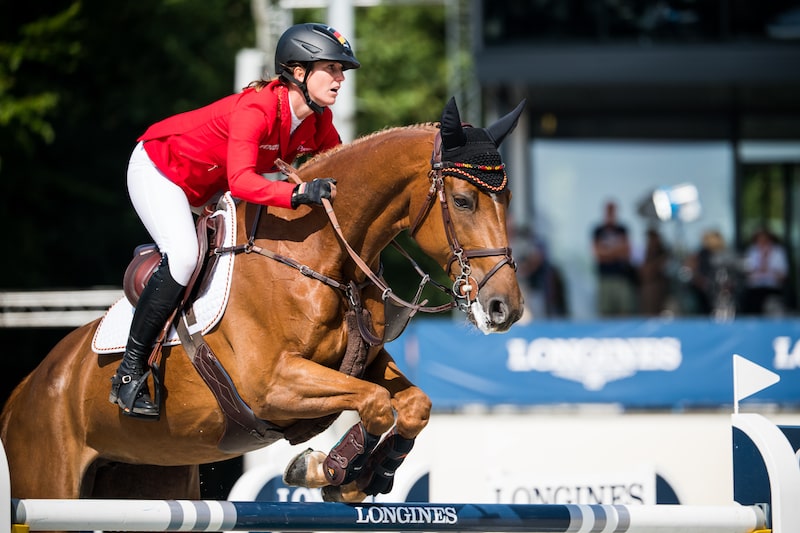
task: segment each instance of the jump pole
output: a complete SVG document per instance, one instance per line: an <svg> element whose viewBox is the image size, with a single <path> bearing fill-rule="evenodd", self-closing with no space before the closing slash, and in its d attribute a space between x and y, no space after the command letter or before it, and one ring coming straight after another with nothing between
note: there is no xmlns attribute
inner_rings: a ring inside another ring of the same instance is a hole
<svg viewBox="0 0 800 533"><path fill-rule="evenodd" d="M800 475L793 447L777 427L759 415L738 413L739 400L775 382L774 378L760 379L745 383L744 392L735 392L733 427L754 444L765 468L769 486L766 494L758 494L754 500L727 506L652 505L646 506L589 505L451 504L424 503L376 504L254 502L191 500L84 500L12 499L7 459L0 442L0 501L9 501L11 506L0 505L0 532L57 530L68 531L106 530L121 531L179 531L198 532L221 531L481 531L543 533L754 533L758 532L793 533L800 531ZM734 367L742 362L740 356L734 356Z"/></svg>
<svg viewBox="0 0 800 533"><path fill-rule="evenodd" d="M766 519L763 509L757 506L696 506L674 505L641 506L554 504L487 504L381 503L369 504L206 501L202 500L62 500L27 499L12 501L12 523L26 525L30 531L58 530L63 531L113 530L118 531L181 531L202 532L225 531L412 531L445 532L450 531L552 533L749 533L765 529Z"/></svg>

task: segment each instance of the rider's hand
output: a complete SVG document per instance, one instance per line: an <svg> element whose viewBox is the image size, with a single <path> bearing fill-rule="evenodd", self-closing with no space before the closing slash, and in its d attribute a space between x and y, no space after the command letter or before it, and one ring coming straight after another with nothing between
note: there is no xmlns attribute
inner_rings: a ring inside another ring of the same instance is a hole
<svg viewBox="0 0 800 533"><path fill-rule="evenodd" d="M320 205L323 198L330 200L334 200L336 193L336 180L332 178L317 178L309 182L305 182L297 185L294 190L291 199L291 204L293 208L297 208L300 204L315 204Z"/></svg>

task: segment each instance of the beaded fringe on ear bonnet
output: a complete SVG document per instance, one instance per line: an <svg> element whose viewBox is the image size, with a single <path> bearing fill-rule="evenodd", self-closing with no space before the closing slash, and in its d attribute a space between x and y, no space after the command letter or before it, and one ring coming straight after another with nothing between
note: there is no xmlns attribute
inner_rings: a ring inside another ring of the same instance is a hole
<svg viewBox="0 0 800 533"><path fill-rule="evenodd" d="M449 176L467 180L483 191L489 193L495 193L502 192L507 186L507 176L498 150L484 129L480 128L464 127L467 141L464 146L444 150L442 156L444 166L443 174Z"/></svg>

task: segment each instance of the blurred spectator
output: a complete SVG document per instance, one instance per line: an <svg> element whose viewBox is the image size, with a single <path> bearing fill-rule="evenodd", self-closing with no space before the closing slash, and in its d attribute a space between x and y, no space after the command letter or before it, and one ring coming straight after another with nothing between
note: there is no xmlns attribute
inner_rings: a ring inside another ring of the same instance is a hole
<svg viewBox="0 0 800 533"><path fill-rule="evenodd" d="M617 204L613 201L608 201L604 206L604 220L593 229L593 250L597 274L597 310L600 316L622 316L631 315L636 309L635 293L636 271L631 262L631 249L626 226L617 221Z"/></svg>
<svg viewBox="0 0 800 533"><path fill-rule="evenodd" d="M741 280L739 264L736 257L727 246L721 233L717 230L708 230L703 233L700 249L694 254L688 257L686 263L689 273L689 286L693 297L694 307L693 311L699 314L708 315L721 319L729 319L735 317L737 294Z"/></svg>
<svg viewBox="0 0 800 533"><path fill-rule="evenodd" d="M646 232L646 241L643 259L638 271L639 285L639 296L640 312L648 316L658 316L666 310L669 293L669 278L667 273L668 263L670 259L670 252L658 231L650 227Z"/></svg>
<svg viewBox="0 0 800 533"><path fill-rule="evenodd" d="M513 248L515 257L517 261L517 270L519 278L526 296L526 310L530 312L533 319L551 318L565 316L565 310L563 288L561 277L558 271L549 260L545 243L534 231L523 228L513 233L514 239Z"/></svg>
<svg viewBox="0 0 800 533"><path fill-rule="evenodd" d="M542 273L546 266L544 245L535 235L535 233L525 228L520 228L510 232L512 236L512 249L517 265L517 275L525 296L525 310L526 314L530 313L526 321L543 318L545 312L544 297L540 282Z"/></svg>
<svg viewBox="0 0 800 533"><path fill-rule="evenodd" d="M778 238L764 227L756 231L746 252L744 259L745 287L742 297L742 313L747 314L759 314L778 315L783 313L783 290L788 271L788 262L785 250L780 243Z"/></svg>

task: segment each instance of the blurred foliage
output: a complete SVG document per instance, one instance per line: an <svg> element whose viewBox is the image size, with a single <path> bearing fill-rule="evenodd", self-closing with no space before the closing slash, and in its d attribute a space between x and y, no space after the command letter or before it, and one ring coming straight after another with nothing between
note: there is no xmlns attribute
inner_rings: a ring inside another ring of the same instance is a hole
<svg viewBox="0 0 800 533"><path fill-rule="evenodd" d="M362 65L355 76L357 105L357 133L363 135L389 127L438 121L443 107L449 97L445 40L445 9L443 3L435 5L384 5L356 8L356 36L346 36L353 45L357 57ZM318 9L304 9L294 11L295 23L325 20L325 11Z"/></svg>
<svg viewBox="0 0 800 533"><path fill-rule="evenodd" d="M357 81L357 113L358 131L363 134L391 126L438 121L443 107L448 98L445 41L445 14L443 4L418 6L411 8L404 6L378 6L358 11L357 54L363 66Z"/></svg>
<svg viewBox="0 0 800 533"><path fill-rule="evenodd" d="M364 135L390 127L438 121L448 97L447 60L445 46L445 11L442 5L382 5L356 9L356 36L347 35L362 66L350 80L355 79L357 104L356 127L357 135ZM416 295L420 278L409 261L392 247L388 247L382 255L385 278L397 295L409 301ZM421 252L415 242L405 232L398 236L398 242L433 279L449 287L452 283L436 263ZM325 20L325 11L321 9L303 9L294 11L294 23L300 23ZM429 301L428 305L438 305L449 301L448 296L431 284L427 284L420 299Z"/></svg>
<svg viewBox="0 0 800 533"><path fill-rule="evenodd" d="M51 143L54 138L53 126L47 119L49 113L54 110L59 101L59 94L56 88L38 76L26 75L39 70L46 70L55 73L68 74L74 67L81 47L78 38L79 24L76 20L80 5L76 2L62 12L23 24L18 28L18 42L0 42L0 125L4 134L0 146L0 162L5 154L20 150L31 156L37 140Z"/></svg>
<svg viewBox="0 0 800 533"><path fill-rule="evenodd" d="M2 264L2 287L14 289L121 285L121 275L136 245L151 241L128 202L125 180L127 162L138 135L152 123L169 115L195 108L233 92L235 53L255 43L254 25L248 0L140 0L134 3L91 0L23 3L0 0L4 4L0 28L0 177L4 219L11 221L14 258ZM357 35L352 39L362 66L357 75L357 131L362 134L396 125L437 121L447 97L443 6L380 6L356 9ZM410 286L397 292L413 294L417 282L414 270L390 252L385 262L403 262L398 282ZM324 20L324 10L296 10L295 21Z"/></svg>
<svg viewBox="0 0 800 533"><path fill-rule="evenodd" d="M136 245L150 240L130 205L125 184L125 168L137 136L151 123L174 113L201 106L232 91L235 52L254 41L249 3L241 0L142 0L135 2L107 2L102 0L60 1L24 3L4 1L11 16L0 19L2 65L0 69L0 179L3 218L11 222L15 258L2 264L2 286L9 288L85 287L95 285L120 285L122 273Z"/></svg>

